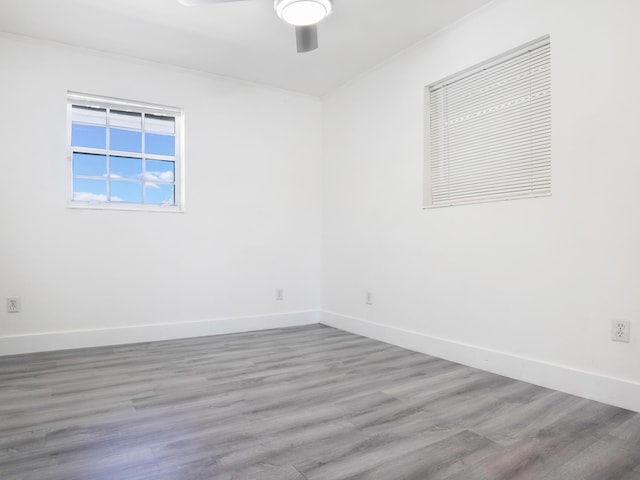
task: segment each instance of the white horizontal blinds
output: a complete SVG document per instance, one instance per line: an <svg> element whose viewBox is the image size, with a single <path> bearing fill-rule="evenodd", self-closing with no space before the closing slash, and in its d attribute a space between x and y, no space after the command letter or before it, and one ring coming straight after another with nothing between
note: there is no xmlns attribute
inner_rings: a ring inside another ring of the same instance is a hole
<svg viewBox="0 0 640 480"><path fill-rule="evenodd" d="M176 107L171 107L119 99L108 97L103 97L69 91L67 95L69 102L76 106L84 106L94 108L110 108L114 110L121 110L123 114L126 112L143 113L160 116L175 117L180 117L182 114L182 110Z"/></svg>
<svg viewBox="0 0 640 480"><path fill-rule="evenodd" d="M525 198L551 194L551 140L550 43L547 39L525 49L507 56L481 68L429 87L430 111L430 157L427 167L429 194L427 200L428 206L442 206L517 198Z"/></svg>

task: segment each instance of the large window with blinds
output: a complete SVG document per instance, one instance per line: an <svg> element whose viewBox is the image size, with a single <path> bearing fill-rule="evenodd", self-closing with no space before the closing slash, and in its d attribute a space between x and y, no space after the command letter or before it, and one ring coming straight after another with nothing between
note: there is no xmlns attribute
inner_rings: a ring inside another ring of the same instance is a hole
<svg viewBox="0 0 640 480"><path fill-rule="evenodd" d="M425 194L424 204L426 208L551 195L551 109L550 38L545 37L472 68L430 85L425 90L426 103Z"/></svg>
<svg viewBox="0 0 640 480"><path fill-rule="evenodd" d="M179 109L105 97L68 92L68 135L69 207L173 211L181 211L184 205L183 194L182 113Z"/></svg>

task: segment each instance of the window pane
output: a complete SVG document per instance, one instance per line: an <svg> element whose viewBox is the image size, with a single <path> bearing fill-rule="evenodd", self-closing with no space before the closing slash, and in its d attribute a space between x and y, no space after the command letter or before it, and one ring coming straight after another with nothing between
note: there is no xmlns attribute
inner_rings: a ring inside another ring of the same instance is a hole
<svg viewBox="0 0 640 480"><path fill-rule="evenodd" d="M93 108L89 107L73 106L72 109L72 123L87 123L97 125L106 125L106 110L104 109Z"/></svg>
<svg viewBox="0 0 640 480"><path fill-rule="evenodd" d="M140 113L136 113L120 111L111 110L110 115L110 125L113 127L120 127L141 130L142 126L142 116Z"/></svg>
<svg viewBox="0 0 640 480"><path fill-rule="evenodd" d="M166 134L175 134L175 119L172 117L166 117L147 114L145 117L145 130L151 132Z"/></svg>
<svg viewBox="0 0 640 480"><path fill-rule="evenodd" d="M131 131L112 128L110 131L110 149L113 150L129 152L141 152L142 148L142 136L141 132Z"/></svg>
<svg viewBox="0 0 640 480"><path fill-rule="evenodd" d="M75 201L96 202L104 202L107 200L106 189L106 180L102 180L82 179L74 178L73 183L74 189L73 194L73 198Z"/></svg>
<svg viewBox="0 0 640 480"><path fill-rule="evenodd" d="M145 180L149 182L173 182L175 174L175 162L169 161L147 160L145 164Z"/></svg>
<svg viewBox="0 0 640 480"><path fill-rule="evenodd" d="M175 137L172 135L164 135L149 133L145 133L145 149L146 153L171 156L175 156Z"/></svg>
<svg viewBox="0 0 640 480"><path fill-rule="evenodd" d="M142 184L138 182L124 181L111 181L110 198L111 202L142 203Z"/></svg>
<svg viewBox="0 0 640 480"><path fill-rule="evenodd" d="M73 153L73 172L74 176L85 176L102 177L106 176L107 171L106 164L106 156L93 154Z"/></svg>
<svg viewBox="0 0 640 480"><path fill-rule="evenodd" d="M142 176L142 159L138 158L111 156L110 159L110 174L111 178L125 178L140 179Z"/></svg>
<svg viewBox="0 0 640 480"><path fill-rule="evenodd" d="M106 127L90 126L88 125L72 124L72 145L76 146L102 149L106 148Z"/></svg>
<svg viewBox="0 0 640 480"><path fill-rule="evenodd" d="M147 183L145 185L146 203L151 204L164 204L171 205L175 204L174 189L174 184L161 184Z"/></svg>

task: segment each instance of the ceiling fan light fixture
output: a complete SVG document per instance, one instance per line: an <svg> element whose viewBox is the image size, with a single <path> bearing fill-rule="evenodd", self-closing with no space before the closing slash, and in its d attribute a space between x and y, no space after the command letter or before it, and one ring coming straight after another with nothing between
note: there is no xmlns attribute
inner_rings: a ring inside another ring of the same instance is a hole
<svg viewBox="0 0 640 480"><path fill-rule="evenodd" d="M331 14L333 6L333 0L275 0L274 6L277 14L281 19L290 24L297 26L304 26L317 24L330 14Z"/></svg>

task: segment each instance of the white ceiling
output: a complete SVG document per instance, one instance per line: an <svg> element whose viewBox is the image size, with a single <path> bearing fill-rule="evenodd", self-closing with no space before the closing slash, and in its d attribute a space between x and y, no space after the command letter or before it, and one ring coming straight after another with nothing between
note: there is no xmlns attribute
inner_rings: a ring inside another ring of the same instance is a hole
<svg viewBox="0 0 640 480"><path fill-rule="evenodd" d="M281 21L273 12L273 0L248 0L196 7L183 7L174 0L0 0L0 30L203 71L316 95L321 95L491 1L487 0L334 0L334 13L319 25L319 49L305 54L296 54L294 28Z"/></svg>

